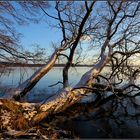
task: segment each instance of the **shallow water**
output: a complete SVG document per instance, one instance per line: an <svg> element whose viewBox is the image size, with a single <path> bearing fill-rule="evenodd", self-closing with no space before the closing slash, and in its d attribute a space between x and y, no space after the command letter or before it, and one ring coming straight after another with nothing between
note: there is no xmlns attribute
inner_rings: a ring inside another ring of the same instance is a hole
<svg viewBox="0 0 140 140"><path fill-rule="evenodd" d="M40 101L44 99L44 98L50 96L48 95L56 94L60 89L61 91L62 86L61 84L55 85L57 86L49 87L49 86L58 82L58 81L62 81L62 68L60 67L54 67L56 68L51 68L53 69L39 81L36 85L30 92L27 97L30 102L37 101L37 100ZM1 84L0 82L1 86L13 87L16 87L21 83L27 79L38 69L40 69L37 67L12 67L10 72L3 73L0 78ZM69 77L70 85L72 86L76 84L80 79L80 78L82 75L83 74L91 68L87 67L81 67L79 68L71 68L69 72Z"/></svg>
<svg viewBox="0 0 140 140"><path fill-rule="evenodd" d="M105 117L102 112L98 117L95 117L91 120L86 120L81 117L65 122L61 127L68 130L73 131L73 133L77 136L81 138L140 138L140 132L139 134L140 126L140 115L137 115L137 118L133 117L133 118L129 115L120 115L125 111L120 107L118 107L118 110L112 114L114 116L109 116ZM27 96L28 101L31 102L39 102L43 100L49 96L53 94L55 94L60 90L61 90L62 86L61 84L51 87L48 86L55 83L59 82L57 81L62 81L62 68L60 67L55 67L37 83L37 84L30 92ZM16 67L18 68L13 67L9 69L12 71L7 71L0 76L0 81L1 89L4 87L9 88L18 86L18 84L23 82L24 81L34 73L38 68L36 67L30 68L32 67ZM73 86L78 82L83 74L90 69L92 68L88 67L78 67L76 68L71 68L69 72L70 81L70 85ZM137 109L133 108L131 104L126 104L126 105L128 109L128 113L132 115L139 114L140 110L139 106ZM110 104L103 106L103 110L107 109L108 108L112 108ZM4 91L5 90L0 90L0 96L4 96ZM103 72L108 72L110 68L106 68ZM138 97L137 102L139 102L140 101Z"/></svg>

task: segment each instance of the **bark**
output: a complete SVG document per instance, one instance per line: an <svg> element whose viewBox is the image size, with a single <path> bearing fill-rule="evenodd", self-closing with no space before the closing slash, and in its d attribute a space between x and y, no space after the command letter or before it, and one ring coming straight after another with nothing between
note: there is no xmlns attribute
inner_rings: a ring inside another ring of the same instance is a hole
<svg viewBox="0 0 140 140"><path fill-rule="evenodd" d="M82 35L82 33L84 26L92 11L93 6L95 2L96 1L93 1L89 8L88 8L86 13L82 20L80 25L79 26L79 27L76 39L71 49L70 48L70 53L68 59L68 60L63 70L63 86L65 89L68 85L69 87L68 74L69 68L71 67L75 51L76 48Z"/></svg>
<svg viewBox="0 0 140 140"><path fill-rule="evenodd" d="M106 55L102 53L100 61L90 70L83 75L80 80L73 88L69 87L64 89L61 93L48 99L47 102L43 105L41 105L39 109L41 113L39 113L33 117L33 121L36 122L40 121L41 120L50 114L53 114L64 111L64 110L77 102L79 102L82 98L84 96L89 93L90 90L87 88L80 88L84 86L87 87L92 87L94 82L94 80L98 75L104 67L110 60L110 59L112 52L112 48L109 48L109 52L108 55Z"/></svg>
<svg viewBox="0 0 140 140"><path fill-rule="evenodd" d="M55 52L52 56L50 60L47 64L47 65L37 71L28 79L22 84L16 89L18 89L15 93L13 97L15 100L20 100L20 98L25 96L27 92L31 90L42 77L50 70L55 63L55 62L57 58L57 52Z"/></svg>
<svg viewBox="0 0 140 140"><path fill-rule="evenodd" d="M98 75L103 68L110 60L110 56L102 55L101 60L90 70L84 74L80 80L73 88L69 87L65 88L61 93L57 95L52 97L53 98L49 98L45 104L41 105L39 109L41 113L38 113L38 114L34 116L33 121L36 122L40 121L41 120L47 116L51 114L55 114L63 111L67 108L74 104L78 102L82 99L82 97L89 93L90 90L87 88L80 88L84 86L87 87L92 87L93 85L94 80Z"/></svg>
<svg viewBox="0 0 140 140"><path fill-rule="evenodd" d="M93 86L94 81L98 75L107 63L110 61L112 53L112 47L108 45L110 40L107 37L107 39L101 48L101 53L99 62L93 66L93 68L87 72L82 76L80 80L73 88L71 87L64 88L59 94L52 97L47 100L45 104L37 104L39 105L33 104L31 104L15 102L13 103L20 106L22 106L20 110L23 110L24 114L24 116L23 120L27 120L27 124L28 122L32 122L35 124L39 122L48 116L52 114L55 114L63 111L74 104L80 101L83 97L84 96L90 92L90 88L94 87ZM55 63L60 52L67 48L63 46L54 52L54 53L47 64L47 65L35 72L31 78L30 78L17 88L14 97L14 99L19 100L27 94L27 92L31 90L42 77L52 68ZM72 43L74 43L74 49L75 49L78 43L81 36L82 30L83 27L85 22L89 15L88 13L83 20L79 29L79 35L74 39L76 40L72 40ZM109 51L107 55L105 55L105 51L107 46L109 47ZM90 11L92 11L92 7L94 3L92 3ZM67 44L64 45L66 46L68 45L71 46L68 41ZM85 87L87 88L82 88Z"/></svg>
<svg viewBox="0 0 140 140"><path fill-rule="evenodd" d="M55 51L52 55L50 59L47 64L43 67L41 68L37 71L28 79L11 92L13 92L13 94L11 93L9 94L10 96L13 95L12 97L16 100L19 101L31 90L44 75L49 72L50 68L51 70L54 65L60 52L66 49L74 40L73 38L67 42L61 47L55 50Z"/></svg>
<svg viewBox="0 0 140 140"><path fill-rule="evenodd" d="M0 99L0 108L1 106L0 115L1 129L5 129L5 128L9 129L9 132L11 129L18 130L26 130L30 128L31 127L35 126L41 121L45 118L50 115L53 115L61 112L65 110L69 107L80 101L82 97L89 93L89 89L87 88L80 88L84 86L87 87L92 87L93 80L96 78L105 65L109 62L110 58L111 57L103 55L100 61L90 70L84 74L79 82L72 88L66 88L59 94L48 99L45 104L26 103L22 103L15 101L4 99Z"/></svg>
<svg viewBox="0 0 140 140"><path fill-rule="evenodd" d="M55 51L46 65L42 68L41 68L36 72L28 79L22 84L20 85L14 90L11 92L14 92L13 98L18 101L22 99L37 83L47 72L48 74L48 72L54 65L60 52L64 50L73 44L72 51L71 51L69 59L67 64L66 65L66 69L64 70L65 72L63 76L67 78L64 78L64 87L68 85L68 70L71 65L74 53L75 48L76 50L76 46L77 46L79 41L82 34L82 30L92 10L92 8L95 2L92 2L90 6L85 15L85 16L81 22L80 26L79 27L78 32L76 36L77 37L73 37L64 43L64 45L63 45Z"/></svg>
<svg viewBox="0 0 140 140"><path fill-rule="evenodd" d="M2 120L3 118L5 121L0 121L6 125L5 119L7 118L8 122L6 122L10 125L12 125L13 124L16 129L20 129L22 128L26 129L30 126L34 126L34 125L39 123L42 120L48 116L54 114L61 112L67 109L67 108L80 101L83 97L84 96L90 92L89 88L93 86L94 80L98 75L104 67L110 60L110 52L109 55L105 56L107 55L102 54L101 59L94 67L83 75L80 80L73 88L69 87L66 88L61 92L59 94L49 98L46 102L45 104L23 103L22 103L10 100L3 99L2 101L0 98L0 106L2 106L0 111L4 115L0 115ZM12 116L16 117L13 119L11 124L9 124L9 118ZM7 108L7 110L5 113L2 109L4 109ZM83 86L85 87L89 87L87 88L83 88Z"/></svg>
<svg viewBox="0 0 140 140"><path fill-rule="evenodd" d="M22 103L15 101L4 99L0 99L0 108L1 106L0 114L1 130L6 129L8 133L9 132L14 129L15 130L28 130L33 127L38 126L38 123L44 119L45 118L51 116L49 115L54 115L63 111L70 107L81 100L85 95L89 93L91 87L93 87L94 80L98 75L104 67L110 60L110 59L112 51L110 48L108 55L106 55L102 53L100 61L90 70L83 75L80 80L73 88L69 87L66 88L61 92L59 94L49 98L45 104L38 103L40 104L31 103ZM82 88L85 87L87 88ZM18 135L20 134L15 134Z"/></svg>

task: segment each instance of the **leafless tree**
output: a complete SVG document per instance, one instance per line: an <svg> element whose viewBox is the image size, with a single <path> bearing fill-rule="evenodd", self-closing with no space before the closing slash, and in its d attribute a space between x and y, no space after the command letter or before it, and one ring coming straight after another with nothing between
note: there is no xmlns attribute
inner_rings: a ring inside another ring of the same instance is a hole
<svg viewBox="0 0 140 140"><path fill-rule="evenodd" d="M38 54L34 54L36 55L29 53L25 52L25 51L22 46L21 48L20 41L21 33L18 33L16 30L16 25L22 26L26 26L30 23L29 22L37 23L39 22L39 8L38 3L42 4L44 8L45 7L48 7L48 3L46 2L25 2L27 1L19 2L14 2L6 1L4 2L0 2L0 9L1 13L0 20L0 28L1 26L0 33L0 60L3 61L11 62L15 62L18 60L19 62L24 60L24 62L28 60L31 61L33 60L33 57ZM36 18L37 16L38 18Z"/></svg>
<svg viewBox="0 0 140 140"><path fill-rule="evenodd" d="M41 68L37 71L28 79L13 90L12 99L19 101L35 86L40 79L52 69L58 58L60 55L66 56L67 60L63 72L63 79L64 89L58 94L53 96L46 100L46 102L42 104L37 104L31 103L27 104L14 101L12 102L15 106L18 105L22 106L23 109L28 108L24 114L30 123L30 119L35 124L39 122L46 117L50 115L62 112L71 106L78 102L85 96L92 91L96 96L96 98L93 104L95 107L101 105L105 103L111 99L115 98L119 99L125 97L135 97L140 95L139 92L140 88L136 81L139 73L139 69L131 67L130 62L135 55L139 55L140 51L139 45L140 41L138 37L140 32L139 33L140 6L140 2L122 1L103 1L105 2L97 1L73 2L63 2L57 1L55 6L55 10L57 14L55 16L50 14L43 8L41 4L38 5L46 15L56 20L58 24L54 26L60 29L62 33L62 40L59 47L55 49L55 50L51 57L45 66ZM78 83L74 87L69 87L68 80L68 69L72 66L75 50L79 44L80 40L84 36L91 36L93 44L96 44L97 46L99 56L98 62L88 71L83 75ZM106 76L101 73L103 69L107 64L110 65L110 69ZM67 50L70 50L68 55L65 54ZM108 91L111 91L111 95L108 96ZM2 104L6 101L1 100ZM76 6L77 3L81 5Z"/></svg>
<svg viewBox="0 0 140 140"><path fill-rule="evenodd" d="M107 63L112 62L112 73L109 78L109 79L102 76L100 77L105 79L107 83L108 81L108 86L112 86L113 81L111 80L112 74L114 79L114 77L113 73L115 73L116 69L120 68L122 63L127 62L125 61L129 59L123 58L120 63L118 61L116 57L116 54L120 53L122 57L124 54L128 57L132 56L135 53L139 53L139 42L133 41L138 33L137 31L136 33L136 26L139 22L134 18L137 17L138 19L139 7L139 3L135 3L131 4L133 6L131 6L134 10L130 9L130 2L125 2L119 1L121 2L107 2L105 3L107 7L102 7L107 11L103 13L101 12L98 16L97 14L95 20L99 19L93 25L93 26L97 25L101 27L97 29L96 30L96 36L97 40L99 38L102 44L100 56L100 60L99 61L90 71L83 75L79 83L67 93L67 88L61 93L59 99L57 96L57 100L61 99L62 101L61 94L66 94L66 96L72 96L71 92L75 92L79 94L79 90L81 94L89 92L90 88L92 88L93 82L94 84L93 80L101 76L97 76ZM71 66L73 58L75 48L76 48L80 39L84 34L83 32L87 33L91 31L94 36L95 32L92 30L96 27L91 27L84 28L84 25L86 25L86 19L88 22L88 16L93 14L92 11L92 7L94 6L95 2L90 3L90 6L88 5L89 3L85 2L83 6L85 6L85 16L82 18L80 26L78 26L77 32L69 38L66 35L65 30L68 29L63 27L65 24L61 22L67 21L62 19L60 12L60 11L64 11L59 9L58 8L59 2L56 2L56 4L55 8L58 13L58 15L57 19L60 23L60 26L62 30L63 36L63 38L61 42L61 47L58 48L54 53L48 62L48 64L43 68L42 68L38 71L30 78L17 88L19 90L16 90L14 97L18 98L19 99L25 95L38 81L41 78L53 67L57 58L57 57L62 54L60 52L65 50L69 48L71 48L70 55L63 72L68 72L68 70L65 71L65 70L68 64L68 68ZM130 41L128 43L133 42L135 43L133 47L132 45L129 51L128 48L129 50L129 45L128 45L126 41ZM123 50L123 48L129 52L127 53L119 50L122 48ZM78 97L76 101L78 100L79 102L80 97ZM119 76L117 75L118 80L120 75L120 73L119 72ZM135 72L134 70L134 74L138 72L138 70ZM66 2L66 4L67 5L63 7L69 6ZM123 24L125 27L120 26ZM72 24L68 25L72 27ZM116 61L116 64L114 64L114 61ZM132 77L131 80L129 83L132 82ZM55 101L53 100L53 101L55 105ZM70 3L71 5L74 3ZM105 29L105 31L101 30ZM74 45L74 49L72 49L73 47ZM65 12L65 7L64 10ZM128 21L129 18L129 23ZM107 52L108 49L108 54ZM68 76L63 76L66 77Z"/></svg>

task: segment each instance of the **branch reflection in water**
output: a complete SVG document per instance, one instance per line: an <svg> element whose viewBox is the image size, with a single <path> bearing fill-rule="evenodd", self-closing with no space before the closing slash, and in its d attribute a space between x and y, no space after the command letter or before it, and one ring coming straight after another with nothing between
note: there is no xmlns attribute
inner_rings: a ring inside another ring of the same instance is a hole
<svg viewBox="0 0 140 140"><path fill-rule="evenodd" d="M120 96L120 98L114 95L109 99L108 97L113 94L110 92L106 92L102 97L101 105L99 104L96 105L97 110L93 112L94 108L96 95L91 93L81 100L81 105L86 104L83 109L77 111L80 115L72 118L70 112L66 110L67 114L68 112L69 119L65 119L64 123L56 123L57 126L63 129L71 131L73 134L82 138L103 138L107 137L114 138L123 138L123 137L127 138L132 137L136 138L140 137L139 133L140 125L140 111L139 113L140 107L140 100L139 96L133 97L126 97ZM57 84L51 87L50 85L53 83L57 83L58 81L62 81L60 73L62 73L63 68L59 67L54 67L45 77L41 79L35 87L30 92L26 97L29 102L42 102L53 94L57 94L57 92L63 88L61 84ZM6 67L1 68L1 73L0 77L1 81L0 86L1 86L0 91L0 96L2 97L6 96L7 90L16 86L21 83L29 77L33 72L37 70L37 67ZM73 85L78 82L80 78L84 73L90 69L89 67L78 67L70 69L70 84ZM109 71L110 67L106 67L102 73L106 74L105 73ZM76 115L76 110L75 113Z"/></svg>

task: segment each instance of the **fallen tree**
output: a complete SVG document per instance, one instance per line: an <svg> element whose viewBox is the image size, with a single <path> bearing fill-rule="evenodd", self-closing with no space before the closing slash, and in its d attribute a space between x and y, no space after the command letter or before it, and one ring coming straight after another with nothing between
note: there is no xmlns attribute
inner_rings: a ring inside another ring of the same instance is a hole
<svg viewBox="0 0 140 140"><path fill-rule="evenodd" d="M38 126L39 123L46 118L52 115L55 115L68 109L72 107L77 103L84 97L89 93L93 92L96 96L95 100L92 102L94 107L96 108L107 102L112 99L116 98L120 99L122 97L134 97L139 96L139 85L135 84L139 73L139 69L130 69L129 58L133 58L134 54L139 54L140 52L139 41L136 41L135 38L140 33L135 29L139 29L139 22L137 19L139 15L140 9L140 3L134 3L130 9L129 8L131 2L125 2L121 1L117 2L104 2L107 6L107 12L98 14L96 12L92 13L94 8L97 10L95 5L96 1L90 2L85 1L78 12L82 12L82 17L75 13L72 19L70 12L67 16L67 10L69 12L74 10L71 6L75 3L66 3L66 5L61 5L61 2L56 2L56 9L58 17L57 18L50 15L39 5L45 14L50 17L59 21L60 28L62 32L63 38L60 47L56 48L54 52L46 65L34 73L31 77L17 87L17 88L10 90L7 99L0 99L1 112L0 113L1 130L7 129L10 134L12 129L19 130L28 130L33 127ZM38 104L34 103L30 103L24 102L24 98L29 92L37 83L40 79L52 69L59 56L63 56L67 57L67 62L63 71L63 90L59 93L49 98L43 102ZM68 71L72 64L74 56L75 50L80 42L82 37L90 35L91 33L93 36L92 41L97 42L98 46L100 43L100 50L98 62L88 71L83 75L78 83L74 86L70 87L68 83ZM111 64L111 69L106 77L100 74L107 64ZM70 52L69 56L61 54L70 48ZM110 91L113 93L105 98L104 97ZM127 83L123 78L124 75L127 79ZM99 16L94 17L95 13L96 13ZM99 28L94 28L99 24ZM125 27L121 28L123 24ZM77 17L75 22L74 18ZM66 14L63 16L60 14ZM108 16L109 13L112 16ZM20 133L16 133L17 136ZM84 5L84 10L82 9ZM65 17L67 19L62 19Z"/></svg>

